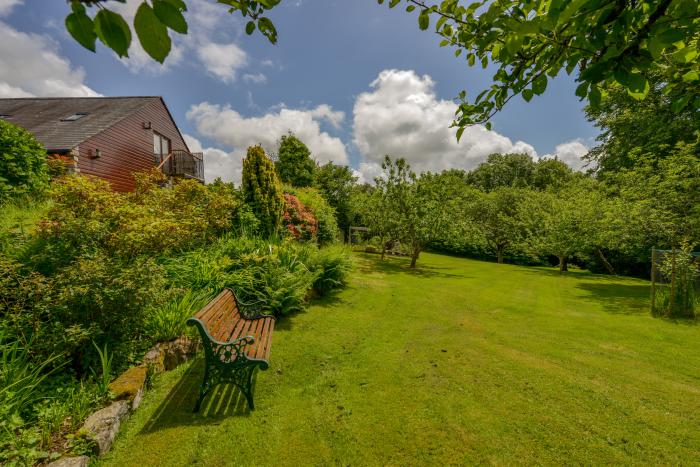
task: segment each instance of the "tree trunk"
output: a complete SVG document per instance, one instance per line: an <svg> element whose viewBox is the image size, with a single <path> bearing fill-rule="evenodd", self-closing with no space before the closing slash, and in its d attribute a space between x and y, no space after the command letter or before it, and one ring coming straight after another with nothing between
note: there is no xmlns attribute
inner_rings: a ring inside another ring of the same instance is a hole
<svg viewBox="0 0 700 467"><path fill-rule="evenodd" d="M411 270L416 268L416 263L420 253L420 248L414 248L412 253L410 266Z"/></svg>
<svg viewBox="0 0 700 467"><path fill-rule="evenodd" d="M560 255L559 258L559 273L568 271L568 260L567 256L564 256Z"/></svg>
<svg viewBox="0 0 700 467"><path fill-rule="evenodd" d="M497 260L498 264L502 264L503 262L503 258L504 248L502 247L497 247Z"/></svg>
<svg viewBox="0 0 700 467"><path fill-rule="evenodd" d="M381 256L381 260L383 260L385 259L385 255L386 249L383 243L382 245Z"/></svg>
<svg viewBox="0 0 700 467"><path fill-rule="evenodd" d="M597 248L597 253L599 257L608 271L610 275L616 275L616 274L613 267L612 266L607 260L603 253L601 248Z"/></svg>

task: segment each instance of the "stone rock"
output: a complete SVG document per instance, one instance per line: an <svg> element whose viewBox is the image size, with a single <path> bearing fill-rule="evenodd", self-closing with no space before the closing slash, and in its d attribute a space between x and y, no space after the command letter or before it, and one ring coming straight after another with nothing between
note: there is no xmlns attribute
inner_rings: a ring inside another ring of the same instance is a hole
<svg viewBox="0 0 700 467"><path fill-rule="evenodd" d="M159 344L160 347L163 353L163 362L165 370L169 371L175 368L188 359L192 355L196 353L198 346L198 341L195 339L191 339L185 336L184 336L169 342Z"/></svg>
<svg viewBox="0 0 700 467"><path fill-rule="evenodd" d="M64 457L50 463L49 463L47 467L88 467L90 459L88 456L79 456L77 457Z"/></svg>
<svg viewBox="0 0 700 467"><path fill-rule="evenodd" d="M92 414L85 422L83 428L92 433L99 447L100 455L106 452L110 449L122 422L128 416L130 404L127 400L120 400Z"/></svg>
<svg viewBox="0 0 700 467"><path fill-rule="evenodd" d="M143 362L146 366L150 367L154 372L159 373L165 370L164 363L164 351L157 345L152 348L144 355Z"/></svg>
<svg viewBox="0 0 700 467"><path fill-rule="evenodd" d="M148 368L144 366L139 366L130 368L123 373L109 385L109 389L115 395L116 399L126 399L132 402L132 409L136 409L140 403L144 389L148 371Z"/></svg>

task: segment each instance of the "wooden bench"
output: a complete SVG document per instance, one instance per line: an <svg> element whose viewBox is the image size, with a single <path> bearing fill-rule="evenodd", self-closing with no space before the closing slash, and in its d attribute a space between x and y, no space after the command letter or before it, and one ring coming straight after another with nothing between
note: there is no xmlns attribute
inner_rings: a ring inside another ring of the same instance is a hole
<svg viewBox="0 0 700 467"><path fill-rule="evenodd" d="M252 389L252 379L255 369L266 370L269 366L268 361L275 318L268 315L262 315L254 304L246 304L237 299L234 290L224 289L221 293L196 314L187 320L188 325L197 327L202 338L205 357L205 373L194 411L198 412L205 396L218 384L230 383L238 387L245 396L251 410L254 409Z"/></svg>

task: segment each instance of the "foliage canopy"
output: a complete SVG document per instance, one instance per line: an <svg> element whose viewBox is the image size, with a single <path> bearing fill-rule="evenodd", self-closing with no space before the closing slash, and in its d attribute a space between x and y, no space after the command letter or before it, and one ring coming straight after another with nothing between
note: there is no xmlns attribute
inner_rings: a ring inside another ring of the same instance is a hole
<svg viewBox="0 0 700 467"><path fill-rule="evenodd" d="M42 191L48 187L49 175L46 150L31 133L24 129L0 119L0 201L8 198L22 195L35 194Z"/></svg>

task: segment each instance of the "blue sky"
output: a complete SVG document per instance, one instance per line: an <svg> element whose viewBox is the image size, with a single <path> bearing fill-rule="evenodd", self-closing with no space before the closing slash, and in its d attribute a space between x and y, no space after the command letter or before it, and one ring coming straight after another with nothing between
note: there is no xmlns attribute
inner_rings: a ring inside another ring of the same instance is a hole
<svg viewBox="0 0 700 467"><path fill-rule="evenodd" d="M97 55L85 50L69 38L62 25L69 8L65 1L27 0L0 0L0 96L59 95L162 95L192 147L206 151L208 179L217 174L237 181L241 158L247 145L260 142L271 151L280 135L291 129L308 144L318 160L350 164L367 180L374 176L383 153L406 157L418 171L455 167L472 168L490 152L520 150L540 157L555 154L575 166L597 133L585 119L571 78L565 75L551 82L546 94L527 103L518 97L494 119L492 133L480 127L467 132L459 146L448 128L455 105L450 100L464 88L472 97L489 84L492 71L467 67L464 60L455 58L451 50L438 48L438 38L432 33L418 30L415 15L378 5L375 0L286 0L270 14L279 31L279 45L271 45L260 35L247 36L242 31L243 22L212 0L189 0L190 35L175 38L175 49L164 67L148 59L138 46L132 47L129 60L119 60L111 51L99 46ZM128 17L140 1L131 1L125 6L113 5Z"/></svg>

